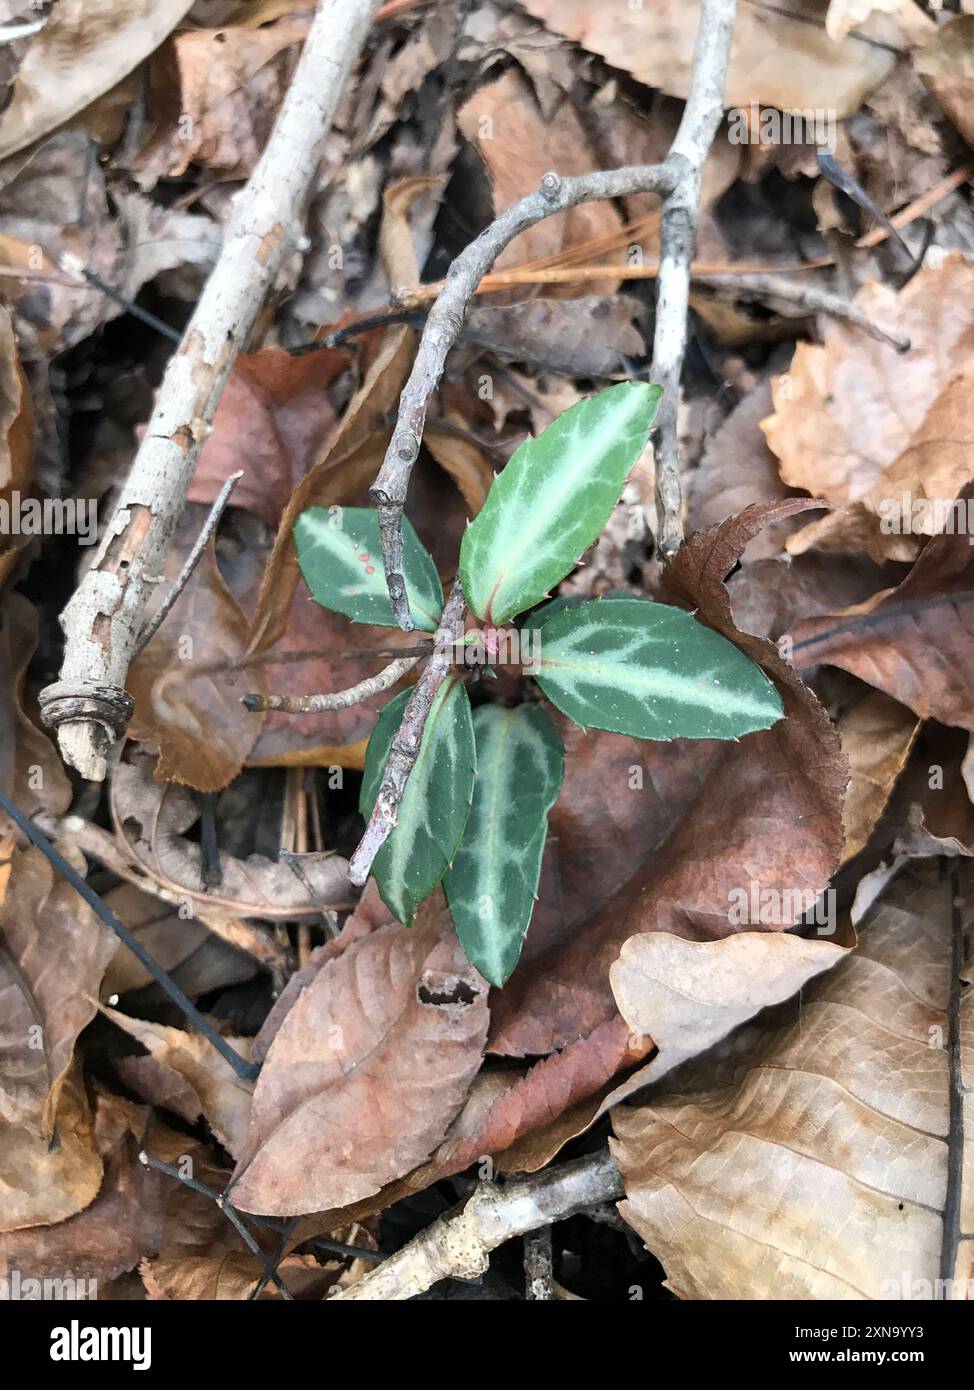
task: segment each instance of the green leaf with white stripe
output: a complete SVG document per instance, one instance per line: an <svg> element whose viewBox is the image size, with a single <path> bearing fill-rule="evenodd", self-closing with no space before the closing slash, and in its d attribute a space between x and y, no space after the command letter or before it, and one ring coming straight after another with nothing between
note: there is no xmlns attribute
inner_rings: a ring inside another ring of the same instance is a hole
<svg viewBox="0 0 974 1390"><path fill-rule="evenodd" d="M503 986L516 966L534 908L547 829L547 816L559 793L564 771L564 748L550 717L537 705L522 705L514 710L486 704L473 713L477 750L477 768L471 812L459 851L443 883L458 935L468 959L492 985Z"/></svg>
<svg viewBox="0 0 974 1390"><path fill-rule="evenodd" d="M314 599L323 607L364 623L395 627L383 566L377 512L370 508L309 508L299 516L293 529L299 566ZM433 559L423 546L410 522L403 518L405 587L416 629L435 633L444 602L443 593Z"/></svg>
<svg viewBox="0 0 974 1390"><path fill-rule="evenodd" d="M661 388L639 382L627 382L609 388L563 412L539 437L524 441L492 484L483 508L464 534L460 555L461 578L469 607L481 620L499 625L536 604L572 569L588 546L597 538L617 503L628 474L644 448L658 409Z"/></svg>
<svg viewBox="0 0 974 1390"><path fill-rule="evenodd" d="M410 926L417 907L436 888L455 855L465 829L473 795L476 752L471 710L465 687L459 681L447 681L436 694L426 723L419 754L407 782L399 809L397 824L374 860L373 871L383 900L399 922ZM369 742L360 797L360 811L368 819L375 803L387 757L411 691L404 691L384 707Z"/></svg>
<svg viewBox="0 0 974 1390"><path fill-rule="evenodd" d="M684 610L647 601L614 599L586 602L557 613L541 627L541 654L536 678L547 697L576 724L661 741L677 738L731 739L772 726L784 713L779 695L763 672L729 641L697 621Z"/></svg>

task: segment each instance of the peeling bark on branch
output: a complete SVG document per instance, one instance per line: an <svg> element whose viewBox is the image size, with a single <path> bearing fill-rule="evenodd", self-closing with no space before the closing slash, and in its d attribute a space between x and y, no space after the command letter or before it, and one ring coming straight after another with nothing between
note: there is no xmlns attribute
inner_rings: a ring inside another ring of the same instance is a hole
<svg viewBox="0 0 974 1390"><path fill-rule="evenodd" d="M123 686L142 628L146 602L160 576L196 464L236 356L244 347L260 306L290 247L317 164L318 155L351 68L363 46L378 0L321 0L291 85L266 148L247 185L236 198L217 265L205 287L180 346L170 360L147 429L94 562L61 616L67 644L59 682L40 694L46 720L57 727L62 757L85 777L102 781L107 771L106 755L127 723Z"/></svg>
<svg viewBox="0 0 974 1390"><path fill-rule="evenodd" d="M604 1151L499 1187L492 1183L480 1183L465 1205L443 1216L405 1247L330 1301L370 1300L395 1301L413 1298L444 1278L473 1279L487 1270L490 1252L508 1240L566 1218L590 1206L616 1200L624 1195L621 1175L610 1155Z"/></svg>

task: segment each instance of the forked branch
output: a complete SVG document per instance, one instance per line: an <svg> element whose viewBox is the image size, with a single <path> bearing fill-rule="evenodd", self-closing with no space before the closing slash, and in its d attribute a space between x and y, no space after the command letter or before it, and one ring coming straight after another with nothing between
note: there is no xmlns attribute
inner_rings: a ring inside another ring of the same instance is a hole
<svg viewBox="0 0 974 1390"><path fill-rule="evenodd" d="M641 192L654 192L662 195L661 246L653 370L654 380L665 388L658 423L656 496L661 544L666 555L676 549L682 537L682 500L677 457L677 395L685 350L690 268L695 239L702 167L723 113L722 99L737 0L703 0L689 95L678 131L666 161L662 165L636 166L568 178L546 173L538 190L508 208L457 257L428 316L411 374L401 395L397 422L379 474L370 491L378 511L386 577L395 618L405 632L413 629L403 578L402 518L410 474L419 452L428 406L479 282L514 237L548 217L584 202L612 199Z"/></svg>

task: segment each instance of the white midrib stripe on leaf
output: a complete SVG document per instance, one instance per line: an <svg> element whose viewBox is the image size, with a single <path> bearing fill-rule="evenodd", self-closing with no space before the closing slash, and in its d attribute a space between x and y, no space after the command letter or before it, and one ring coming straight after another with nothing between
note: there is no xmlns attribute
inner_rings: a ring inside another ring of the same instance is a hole
<svg viewBox="0 0 974 1390"><path fill-rule="evenodd" d="M498 528L493 544L486 553L489 560L498 548L503 558L503 565L498 561L499 578L488 600L487 609L492 615L498 593L502 592L512 575L517 573L519 561L527 550L540 548L544 551L543 538L549 530L552 512L532 502L528 508L526 517L519 520L517 541L512 545L502 544ZM600 432L593 429L587 447L576 454L574 463L569 467L549 476L542 482L540 490L542 497L557 488L556 494L574 491L580 476L582 480L592 472L593 456L595 460L607 451L594 448ZM633 393L635 398L624 417L615 420L612 427L621 433L646 405L641 393ZM516 484L505 504L511 507L516 505L518 492L524 489ZM570 459L574 451L574 440L581 426L577 423L573 426L572 445L565 444Z"/></svg>
<svg viewBox="0 0 974 1390"><path fill-rule="evenodd" d="M657 669L648 671L644 668L635 669L621 664L566 658L552 658L547 652L541 659L541 676L553 668L574 672L603 689L621 689L637 698L658 697L690 703L715 712L751 714L757 717L767 717L775 706L770 694L766 701L756 701L750 697L731 694L717 683L716 688L721 698L714 699L715 684L705 689L700 682L706 680L706 675L693 679Z"/></svg>
<svg viewBox="0 0 974 1390"><path fill-rule="evenodd" d="M496 976L500 974L502 961L497 934L499 893L491 890L497 886L496 874L497 862L496 848L498 819L497 810L501 800L501 793L506 787L506 779L502 776L493 779L493 790L485 807L488 829L488 850L480 859L475 876L475 888L479 889L482 884L486 884L491 905L491 919L493 929L484 943L484 960L490 962L492 974ZM490 762L495 756L503 769L503 748L509 741L514 719L506 713L501 728L490 735ZM494 874L485 871L494 864ZM475 900L479 901L480 894L475 892Z"/></svg>

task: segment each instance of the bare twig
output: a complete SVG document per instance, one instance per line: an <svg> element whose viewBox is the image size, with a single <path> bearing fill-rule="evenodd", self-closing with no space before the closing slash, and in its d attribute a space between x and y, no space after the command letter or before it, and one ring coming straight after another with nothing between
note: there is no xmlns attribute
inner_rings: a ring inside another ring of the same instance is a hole
<svg viewBox="0 0 974 1390"><path fill-rule="evenodd" d="M243 474L242 469L228 477L216 499L206 520L179 574L154 615L146 623L140 634L133 653L133 660L141 653L161 626L194 572L209 540L216 530L230 496Z"/></svg>
<svg viewBox="0 0 974 1390"><path fill-rule="evenodd" d="M107 752L124 729L132 708L122 686L142 628L146 601L161 572L195 466L238 352L244 347L260 307L298 233L304 203L317 167L319 153L347 78L363 44L377 5L376 0L321 0L293 80L260 161L233 206L219 258L177 350L170 359L151 418L106 535L91 566L62 615L67 645L59 682L40 694L46 720L57 728L62 757L90 780L104 780Z"/></svg>
<svg viewBox="0 0 974 1390"><path fill-rule="evenodd" d="M490 1252L508 1240L566 1218L590 1206L623 1197L622 1177L606 1150L499 1187L489 1182L480 1183L465 1205L449 1213L359 1281L336 1296L334 1301L364 1300L401 1301L421 1293L443 1278L472 1279L487 1270Z"/></svg>
<svg viewBox="0 0 974 1390"><path fill-rule="evenodd" d="M659 544L663 556L670 556L678 547L683 537L682 500L678 452L678 406L680 381L686 347L690 271L698 219L702 168L723 114L723 94L737 0L703 0L693 59L690 90L679 127L666 161L673 185L663 204L660 227L660 255L652 377L663 390L657 421L656 464L656 504Z"/></svg>
<svg viewBox="0 0 974 1390"><path fill-rule="evenodd" d="M142 1150L139 1155L140 1161L147 1167L185 1182L201 1195L209 1196L225 1215L247 1247L263 1267L266 1277L274 1282L285 1301L293 1301L292 1296L278 1273L276 1266L264 1253L233 1207L222 1194L215 1192L194 1180L185 1179L178 1168Z"/></svg>
<svg viewBox="0 0 974 1390"><path fill-rule="evenodd" d="M410 656L393 661L379 672L342 691L294 697L283 695L263 695L255 693L243 695L242 702L248 710L261 712L271 710L295 714L317 713L348 708L390 688L419 662L420 656Z"/></svg>
<svg viewBox="0 0 974 1390"><path fill-rule="evenodd" d="M370 493L377 506L386 576L394 615L403 631L414 630L403 579L402 518L410 474L419 452L429 401L441 376L447 355L459 336L465 312L481 278L515 236L548 217L584 202L613 198L641 191L668 192L671 176L664 165L632 167L568 178L550 172L543 177L540 188L508 208L453 261L443 288L429 312L412 370L400 399L397 422L381 468Z"/></svg>
<svg viewBox="0 0 974 1390"><path fill-rule="evenodd" d="M349 863L349 880L356 886L364 885L376 855L396 824L399 806L411 771L418 756L427 719L435 697L449 673L453 659L452 645L462 626L467 607L458 577L443 611L433 651L406 704L400 725L389 752L379 790L366 830Z"/></svg>
<svg viewBox="0 0 974 1390"><path fill-rule="evenodd" d="M702 276L693 274L693 280L718 289L722 293L737 298L753 298L787 303L807 314L821 313L851 323L876 340L886 343L902 354L910 350L910 339L895 334L878 324L850 301L816 284L801 283L772 275L744 275L729 284L723 277Z"/></svg>
<svg viewBox="0 0 974 1390"><path fill-rule="evenodd" d="M419 451L429 401L443 370L446 357L459 335L466 310L483 276L514 237L547 217L582 203L649 191L663 195L657 321L654 348L654 379L663 386L657 455L657 504L663 553L671 553L682 536L682 498L677 467L677 395L685 348L690 263L694 246L702 166L723 112L722 99L736 0L703 0L689 95L675 141L664 164L632 167L566 178L548 172L537 191L508 208L456 258L427 319L415 362L400 400L397 423L381 469L370 492L377 506L387 582L395 618L405 632L413 629L403 578L402 517L410 473Z"/></svg>

